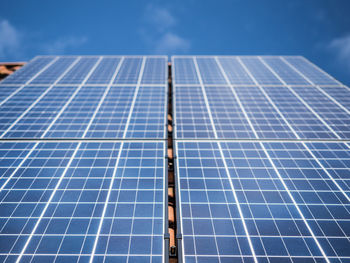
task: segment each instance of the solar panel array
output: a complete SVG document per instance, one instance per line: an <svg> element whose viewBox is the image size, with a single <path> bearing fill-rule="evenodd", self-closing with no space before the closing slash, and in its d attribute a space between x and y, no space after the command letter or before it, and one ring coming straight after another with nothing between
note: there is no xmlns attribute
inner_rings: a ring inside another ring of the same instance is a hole
<svg viewBox="0 0 350 263"><path fill-rule="evenodd" d="M0 83L0 174L0 262L161 262L165 261L164 235L166 227L165 212L166 157L167 65L167 57L161 56L59 56L35 58L21 69Z"/></svg>
<svg viewBox="0 0 350 263"><path fill-rule="evenodd" d="M236 56L223 57L213 56L173 56L172 61L174 112L174 125L180 221L177 228L182 235L182 261L187 262L272 262L329 262L350 262L350 103L350 89L337 81L302 57Z"/></svg>
<svg viewBox="0 0 350 263"><path fill-rule="evenodd" d="M39 56L0 83L0 262L168 262L165 238L167 234L167 120L168 96L173 96L174 141L176 159L177 215L177 229L179 260L185 262L233 262L344 263L350 261L350 90L302 57L252 56L176 56L172 57L172 94L168 94L167 56Z"/></svg>

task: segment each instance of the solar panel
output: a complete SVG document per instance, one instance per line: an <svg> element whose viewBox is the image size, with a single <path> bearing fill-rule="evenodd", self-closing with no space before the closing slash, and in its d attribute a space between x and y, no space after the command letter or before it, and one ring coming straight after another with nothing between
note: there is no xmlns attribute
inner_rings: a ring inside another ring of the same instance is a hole
<svg viewBox="0 0 350 263"><path fill-rule="evenodd" d="M166 123L167 61L165 57L73 57L56 57L48 67L43 69L35 78L22 87L10 87L0 84L0 89L5 90L3 100L0 104L0 118L3 124L0 128L1 138L109 138L113 139L132 138L142 138L165 139L166 135ZM26 67L32 67L32 63L42 58L37 58ZM83 132L88 128L87 133Z"/></svg>
<svg viewBox="0 0 350 263"><path fill-rule="evenodd" d="M335 98L325 92L320 91L321 87L313 88L311 80L308 80L309 86L289 86L290 79L296 79L298 84L305 83L306 79L294 69L286 64L284 58L273 57L274 64L279 63L284 65L283 71L275 71L267 64L273 58L251 57L213 57L195 58L173 57L175 85L174 89L175 105L175 126L177 138L213 138L213 133L208 125L211 120L216 127L218 138L227 139L237 138L286 139L299 137L304 138L322 139L335 138L349 138L348 110L339 102L334 102ZM243 78L249 77L254 80L254 85L233 85L231 68L226 65L225 69L220 61L235 61ZM184 74L180 68L183 64L177 65L177 61L191 63L199 80L199 86L196 81L191 84L178 84L177 79L184 79L188 73ZM318 101L327 102L328 113L323 113L310 100L310 95L319 94ZM258 134L254 135L252 129L248 126L249 121L253 126ZM309 93L308 99L302 99ZM295 91L300 90L303 96ZM311 89L317 89L314 94ZM304 82L298 82L301 78ZM328 115L331 110L332 116ZM294 77L297 73L298 78Z"/></svg>
<svg viewBox="0 0 350 263"><path fill-rule="evenodd" d="M138 57L117 56L63 56L59 57L38 57L1 84L0 114L0 262L165 262L167 253L164 244L167 204L166 193L166 169L167 73L167 58L160 56Z"/></svg>
<svg viewBox="0 0 350 263"><path fill-rule="evenodd" d="M347 262L349 258L350 195L349 188L350 149L348 132L350 119L347 97L349 89L301 57L206 57L173 56L175 142L178 192L179 196L179 215L178 230L182 235L182 262Z"/></svg>
<svg viewBox="0 0 350 263"><path fill-rule="evenodd" d="M118 261L128 258L131 262L135 260L158 262L162 262L163 248L164 203L165 145L163 141L135 142L95 142L4 142L1 146L1 168L3 172L0 198L1 202L1 256L3 261L10 262L15 260L32 261L75 261L84 262L93 257L98 261L112 258Z"/></svg>
<svg viewBox="0 0 350 263"><path fill-rule="evenodd" d="M325 257L343 260L350 255L344 248L349 246L349 196L348 185L344 186L341 178L336 184L329 171L348 172L349 146L339 143L327 143L323 145L328 153L333 155L342 150L343 158L339 157L328 165L327 170L322 164L323 160L318 160L304 143L286 142L261 143L257 142L177 142L177 149L182 221L182 229L185 261L197 260L201 262L208 257L212 258L211 262L228 261L237 258L242 262L251 261L254 256L258 261L279 260L311 262L320 260ZM336 166L341 159L343 163L342 167Z"/></svg>

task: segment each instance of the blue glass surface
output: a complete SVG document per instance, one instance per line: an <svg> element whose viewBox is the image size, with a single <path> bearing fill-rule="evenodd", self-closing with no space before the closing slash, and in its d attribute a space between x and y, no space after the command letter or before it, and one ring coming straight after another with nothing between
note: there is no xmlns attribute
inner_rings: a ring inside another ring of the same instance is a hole
<svg viewBox="0 0 350 263"><path fill-rule="evenodd" d="M0 201L0 230L1 251L4 263L19 258L24 262L42 259L51 256L61 256L67 260L77 261L79 256L91 257L116 259L122 256L139 260L147 255L161 259L163 256L164 204L165 144L160 142L35 142L5 142L1 144L0 157L1 184Z"/></svg>
<svg viewBox="0 0 350 263"><path fill-rule="evenodd" d="M173 117L176 178L178 185L179 198L176 211L179 216L178 233L183 234L180 243L183 249L182 259L186 262L244 262L289 263L310 262L344 263L349 261L350 209L350 144L349 88L344 86L302 57L242 56L173 56L172 61L173 116L167 116L168 98L168 59L164 56L52 56L36 58L0 84L0 262L165 262L165 195L167 119Z"/></svg>
<svg viewBox="0 0 350 263"><path fill-rule="evenodd" d="M348 256L347 249L350 245L348 240L350 221L349 189L345 178L332 176L350 170L349 145L335 142L321 143L284 142L202 142L198 141L186 142L177 141L177 151L178 177L180 188L181 218L185 262L199 261L206 257L211 259L207 262L225 261L226 257L244 262L251 260L252 256L260 262L267 262L272 257L278 262L297 262L296 257L303 262L314 262L315 257L321 262L325 262L325 258L345 263Z"/></svg>

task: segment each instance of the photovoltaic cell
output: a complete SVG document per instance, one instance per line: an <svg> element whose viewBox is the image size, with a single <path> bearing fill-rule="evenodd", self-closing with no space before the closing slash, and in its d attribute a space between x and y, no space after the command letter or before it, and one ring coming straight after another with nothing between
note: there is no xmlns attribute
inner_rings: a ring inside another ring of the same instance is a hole
<svg viewBox="0 0 350 263"><path fill-rule="evenodd" d="M178 177L180 188L181 217L184 252L184 258L185 262L219 262L219 260L226 262L234 261L241 262L245 260L253 263L252 252L249 247L249 242L244 229L243 223L239 214L238 203L233 194L228 175L225 172L225 168L216 142L178 142L176 146L178 161Z"/></svg>
<svg viewBox="0 0 350 263"><path fill-rule="evenodd" d="M27 86L11 98L1 105L0 110L0 123L1 121L0 130L1 133L5 132L28 107L49 87L43 86Z"/></svg>
<svg viewBox="0 0 350 263"><path fill-rule="evenodd" d="M76 143L39 143L13 143L2 143L2 149L9 152L1 158L1 167L3 171L11 169L11 173L5 175L5 180L1 187L0 202L1 211L0 215L2 223L1 226L1 256L3 262L14 262L23 249L25 243L30 237L36 223L39 219L50 197L53 193L55 186L62 175L76 146Z"/></svg>
<svg viewBox="0 0 350 263"><path fill-rule="evenodd" d="M240 59L249 72L250 72L259 85L278 85L282 83L278 80L278 79L258 58L250 57L243 57Z"/></svg>
<svg viewBox="0 0 350 263"><path fill-rule="evenodd" d="M152 87L146 86L148 87L140 87L132 112L130 116L129 124L126 131L125 138L156 138L160 139L165 138L165 133L166 125L165 121L166 117L166 87L159 86Z"/></svg>
<svg viewBox="0 0 350 263"><path fill-rule="evenodd" d="M0 83L0 88L3 92L0 103L1 134L0 153L0 262L164 262L165 197L166 153L165 149L167 92L167 61L165 57L87 57L38 57L17 73L18 85L15 78L7 84ZM148 138L145 142L132 140Z"/></svg>
<svg viewBox="0 0 350 263"><path fill-rule="evenodd" d="M283 116L298 134L302 138L323 139L332 138L336 138L336 135L314 114L299 99L286 87L263 87L264 90L279 109Z"/></svg>
<svg viewBox="0 0 350 263"><path fill-rule="evenodd" d="M288 84L295 83L299 85L309 83L305 88L311 89L312 83L307 82L299 72L285 62L284 58L261 57L257 58L251 57L196 57L174 57L175 96L176 100L175 119L177 131L187 128L189 138L213 138L213 134L205 130L211 131L202 122L212 122L217 128L218 138L249 138L256 137L248 134L246 126L248 119L255 128L258 138L265 139L286 138L296 138L296 133L301 138L321 139L332 138L347 138L349 113L344 113L327 94L319 92L319 101L324 101L333 106L332 110L327 107L328 112L324 114L313 107L297 93L293 93L294 87L290 88L276 85L281 83L275 75L276 74ZM250 86L244 87L222 87L227 77L226 84L235 83L230 80L230 67L223 67L221 61L236 61L240 66L240 74L245 78L248 73L253 76L258 84L266 84L261 87L254 87ZM198 82L186 82L186 86L177 85L177 77L182 79L190 73L194 76L200 77L204 87L198 88ZM196 95L181 95L186 88L188 93L197 90ZM230 101L226 107L223 100ZM193 101L202 101L201 106ZM182 136L177 132L178 138L187 138ZM182 100L188 101L180 106ZM179 71L186 69L186 74ZM186 110L181 109L186 104ZM300 91L304 87L297 87ZM197 98L188 99L188 96ZM191 66L192 70L187 70ZM229 91L233 88L233 93ZM196 110L196 114L191 113ZM277 71L272 72L273 68Z"/></svg>
<svg viewBox="0 0 350 263"><path fill-rule="evenodd" d="M303 58L299 57L286 57L284 60L288 63L294 67L299 71L313 83L313 84L318 85L339 85L339 82L336 81L326 74L318 69L318 68L307 61Z"/></svg>
<svg viewBox="0 0 350 263"><path fill-rule="evenodd" d="M223 150L230 175L233 184L242 208L248 231L252 239L254 253L258 258L267 257L273 257L278 261L277 259L290 258L293 263L294 257L298 257L305 262L313 262L313 257L321 257L321 252L307 227L307 223L303 219L290 195L290 191L282 182L277 172L273 167L271 161L264 151L264 146L259 143L244 142L240 143L222 143Z"/></svg>
<svg viewBox="0 0 350 263"><path fill-rule="evenodd" d="M164 181L165 169L164 158L165 150L163 141L153 143L124 143L114 184L107 206L96 248L95 255L96 262L100 262L103 258L108 261L113 260L124 262L163 262L163 256L164 252L163 247L164 211Z"/></svg>
<svg viewBox="0 0 350 263"><path fill-rule="evenodd" d="M197 75L196 70L193 59L190 57L186 58L178 57L174 57L172 58L173 64L173 73L174 83L177 84L199 84L198 76Z"/></svg>
<svg viewBox="0 0 350 263"><path fill-rule="evenodd" d="M222 66L226 74L230 81L230 84L235 85L254 85L254 83L252 79L251 79L249 75L239 61L234 57L219 57L218 60L219 62Z"/></svg>
<svg viewBox="0 0 350 263"><path fill-rule="evenodd" d="M89 73L90 71L94 66L98 59L97 57L82 57L74 66L58 83L61 84L80 84L85 78Z"/></svg>
<svg viewBox="0 0 350 263"><path fill-rule="evenodd" d="M347 109L350 110L350 91L348 87L321 87L322 91L323 89L324 91L338 102Z"/></svg>
<svg viewBox="0 0 350 263"><path fill-rule="evenodd" d="M6 99L19 89L20 89L20 86L0 86L0 103L2 104L4 101Z"/></svg>
<svg viewBox="0 0 350 263"><path fill-rule="evenodd" d="M116 84L137 84L141 67L142 62L142 58L140 57L132 57L130 58L125 58L125 59L118 74L117 74L116 78L114 82Z"/></svg>
<svg viewBox="0 0 350 263"><path fill-rule="evenodd" d="M135 87L111 87L104 100L101 106L92 122L90 127L86 135L87 138L122 138L126 125L132 101L135 91Z"/></svg>
<svg viewBox="0 0 350 263"><path fill-rule="evenodd" d="M250 127L248 122L233 93L236 89L236 87L233 91L230 87L205 87L205 91L207 96L210 109L218 137L230 139L235 138L255 138L255 135Z"/></svg>
<svg viewBox="0 0 350 263"><path fill-rule="evenodd" d="M279 138L281 139L296 138L292 131L286 123L282 116L277 112L271 104L258 87L236 87L235 90L239 99L253 126L259 138Z"/></svg>
<svg viewBox="0 0 350 263"><path fill-rule="evenodd" d="M47 69L37 76L34 80L29 83L32 84L53 84L56 80L57 78L61 76L62 72L63 74L67 68L68 67L77 59L73 57L63 57L61 58L60 58L56 61Z"/></svg>
<svg viewBox="0 0 350 263"><path fill-rule="evenodd" d="M204 100L203 94L199 86L191 87L179 86L175 86L175 120L176 138L214 138L213 128L210 121L210 117Z"/></svg>
<svg viewBox="0 0 350 263"><path fill-rule="evenodd" d="M65 104L73 93L77 87L65 87L55 86L29 111L10 129L5 131L8 132L2 134L3 137L7 137L9 138L13 137L18 138L40 138L49 126L52 121L59 111ZM34 90L34 87L30 87L31 90Z"/></svg>
<svg viewBox="0 0 350 263"><path fill-rule="evenodd" d="M265 57L267 58L263 58L263 61L275 72L280 76L287 85L306 85L310 84L307 80L302 77L299 73L292 68L281 59L277 57Z"/></svg>
<svg viewBox="0 0 350 263"><path fill-rule="evenodd" d="M306 220L327 256L337 258L342 261L350 255L348 250L343 250L350 245L348 238L349 232L349 222L350 214L349 197L332 182L312 156L309 151L306 150L303 145L296 143L265 143L266 147L272 160L288 185L292 195L295 199ZM297 174L298 180L293 180ZM329 148L333 148L332 143ZM328 152L332 153L332 149Z"/></svg>
<svg viewBox="0 0 350 263"><path fill-rule="evenodd" d="M326 170L331 178L338 184L340 189L346 193L346 195L350 197L350 179L348 176L348 171L350 163L350 158L349 145L342 143L312 142L314 143L306 143L306 147L311 150L314 156L318 159L320 163Z"/></svg>
<svg viewBox="0 0 350 263"><path fill-rule="evenodd" d="M149 57L146 60L143 74L141 83L144 84L161 84L165 85L167 81L167 61L166 57L159 57L155 58Z"/></svg>
<svg viewBox="0 0 350 263"><path fill-rule="evenodd" d="M44 137L47 138L80 138L83 136L84 132L88 125L103 94L106 87L84 86L76 95L73 99L58 118L52 125Z"/></svg>
<svg viewBox="0 0 350 263"><path fill-rule="evenodd" d="M346 139L350 138L350 117L348 113L337 105L330 99L325 96L321 91L314 87L291 87L298 95L304 99L306 103L324 119L331 128L333 130L342 138Z"/></svg>
<svg viewBox="0 0 350 263"><path fill-rule="evenodd" d="M201 78L203 82L203 84L227 84L222 74L221 73L219 68L214 58L204 58L198 57L197 59L196 57L196 62L198 65L198 70L199 70L198 74L201 74Z"/></svg>
<svg viewBox="0 0 350 263"><path fill-rule="evenodd" d="M121 60L121 58L117 57L104 57L89 78L86 83L89 84L108 84L111 80L111 79Z"/></svg>

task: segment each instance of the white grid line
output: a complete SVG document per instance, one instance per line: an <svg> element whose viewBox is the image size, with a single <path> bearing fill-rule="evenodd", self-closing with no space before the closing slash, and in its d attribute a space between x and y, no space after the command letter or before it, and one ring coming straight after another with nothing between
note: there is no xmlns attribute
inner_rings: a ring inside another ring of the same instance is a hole
<svg viewBox="0 0 350 263"><path fill-rule="evenodd" d="M268 158L272 166L280 180L284 187L287 191L288 195L293 202L294 205L304 222L308 230L316 243L317 246L321 252L327 263L331 263L328 258L325 252L320 244L317 239L315 234L313 232L307 221L299 207L293 196L289 190L278 170L271 158L263 143L260 142L260 145L265 154Z"/></svg>
<svg viewBox="0 0 350 263"><path fill-rule="evenodd" d="M254 248L244 219L243 213L239 204L235 189L231 180L229 180L230 186L232 190L232 192L236 201L236 205L239 212L240 216L246 235L247 240L249 244L250 249L255 262L257 263L258 261L256 257ZM215 126L210 109L208 101L204 87L200 73L197 62L195 57L194 56L193 61L194 61L197 74L199 81L200 81L203 94L204 98L206 102L207 109L209 114L212 126L215 136L216 140L218 138ZM217 143L218 147L219 147L220 155L223 161L226 173L228 177L229 178L230 178L230 174L228 168L220 143Z"/></svg>
<svg viewBox="0 0 350 263"><path fill-rule="evenodd" d="M215 126L215 125L212 114L211 115L210 107L206 93L199 69L196 57L193 57L193 61L195 66L196 72L198 78L200 83L203 96L210 120L212 126L213 132L215 136L216 140L218 138L217 133Z"/></svg>
<svg viewBox="0 0 350 263"><path fill-rule="evenodd" d="M138 94L139 89L141 84L142 79L145 66L146 58L147 57L143 57L141 66L139 74L137 83L136 88L130 109L126 125L125 124L125 129L123 135L123 139L127 138L126 137L127 132L129 127L130 121L133 113L134 107Z"/></svg>
<svg viewBox="0 0 350 263"><path fill-rule="evenodd" d="M259 138L259 137L253 126L249 117L246 111L245 111L243 106L234 89L232 85L230 85L230 88L234 96L246 119L254 134L257 139ZM220 62L216 56L215 58L216 62L218 65L227 83L230 84L230 82ZM240 60L239 59L239 63L242 64ZM254 82L256 81L254 80L256 79L252 78ZM250 77L252 77L251 75Z"/></svg>
<svg viewBox="0 0 350 263"><path fill-rule="evenodd" d="M273 162L264 145L260 142L261 147L268 158L270 162L278 176L280 180L287 192L298 212L302 218L308 229L315 241L322 254L328 263L330 263L330 262L322 248L315 236L311 228L308 224L304 216L298 206L294 198L290 192L289 189L285 183L278 170ZM248 68L244 67L249 74L251 76L255 83L257 83L255 79L247 69ZM243 64L240 59L238 60L241 62L242 66ZM282 83L286 84L283 82L282 82Z"/></svg>
<svg viewBox="0 0 350 263"><path fill-rule="evenodd" d="M46 203L46 204L39 217L31 232L31 233L22 249L20 254L16 261L16 263L19 263L21 260L32 238L42 219L48 208L50 203L59 187L60 187L61 182L62 182L65 175L70 167L72 162L76 155L81 145L81 142L79 142L74 151L69 161L60 177L58 182L57 183L55 188L51 194L50 197Z"/></svg>
<svg viewBox="0 0 350 263"><path fill-rule="evenodd" d="M93 248L91 253L91 257L89 262L92 263L93 261L97 245L101 231L103 223L110 197L111 192L113 187L114 180L116 177L117 167L118 167L122 151L123 151L124 143L125 142L122 142L119 148L118 156L116 162L113 173L113 176L110 183L106 199L103 209L100 219L100 224L99 222L98 230L96 234L96 238L94 242Z"/></svg>

